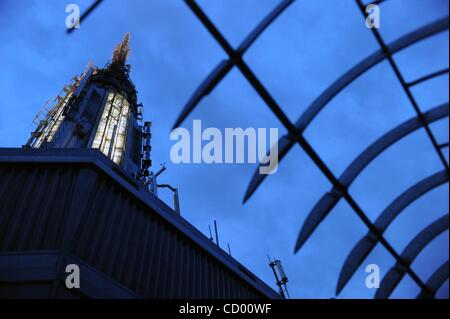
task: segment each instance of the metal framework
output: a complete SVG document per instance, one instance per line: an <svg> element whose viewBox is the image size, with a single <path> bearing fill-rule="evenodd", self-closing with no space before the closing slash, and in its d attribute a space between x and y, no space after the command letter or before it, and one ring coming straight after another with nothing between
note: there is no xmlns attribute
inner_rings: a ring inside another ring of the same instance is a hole
<svg viewBox="0 0 450 319"><path fill-rule="evenodd" d="M368 147L346 168L339 178L342 185L349 188L358 175L378 156L385 150L404 137L410 134L423 126L417 116L404 122L385 134ZM330 212L343 196L334 186L330 191L324 194L321 199L317 202L308 216L299 234L295 248L295 251L298 251L314 231L320 223ZM430 123L449 116L449 105L447 103L434 108L424 114L425 122Z"/></svg>
<svg viewBox="0 0 450 319"><path fill-rule="evenodd" d="M33 121L36 127L26 144L27 147L41 147L42 144L52 142L52 141L58 133L58 129L63 121L70 103L71 97L79 95L78 89L86 76L86 71L79 77L74 77L69 84L63 88L55 99L48 101L37 115ZM48 110L47 107L54 102L56 103ZM43 118L39 118L44 114Z"/></svg>
<svg viewBox="0 0 450 319"><path fill-rule="evenodd" d="M381 288L376 297L388 297L403 276L407 273L422 290L417 298L432 298L448 276L448 260L424 283L411 267L411 262L426 245L441 232L443 227L448 230L448 214L438 221L421 232L400 255L383 236L384 231L398 214L407 206L419 197L439 185L449 181L449 166L443 154L442 148L448 147L448 143L438 144L429 126L433 122L449 116L448 102L423 113L411 92L412 87L436 77L448 74L448 68L424 76L411 82L406 82L393 58L394 54L420 41L447 30L450 26L448 17L436 21L420 28L387 45L377 30L373 27L372 32L381 48L357 64L334 82L314 101L308 106L306 110L294 124L290 121L280 106L242 58L246 51L272 22L278 18L294 0L284 0L270 12L235 50L194 0L185 0L186 4L227 54L229 59L220 62L200 85L183 109L173 127L178 127L195 108L203 98L213 90L233 67L236 66L289 133L278 140L278 157L279 163L294 145L298 144L322 172L332 185L331 191L325 194L313 208L301 230L296 244L295 253L299 250L304 243L341 198L345 200L368 229L368 233L350 254L342 270L337 289L337 295L356 269L376 244L380 243L392 256L397 261L394 267L395 275L389 274L383 279ZM336 177L303 136L303 132L321 110L338 94L361 75L385 59L388 61L417 116L401 124L382 136L365 150L351 163L340 177ZM382 152L399 140L420 128L424 129L443 166L443 170L411 187L390 204L374 224L367 215L348 192L349 187L363 169ZM261 175L257 168L244 197L244 203L248 200L267 175ZM362 14L366 17L365 7L361 0L355 0ZM372 1L380 5L384 0Z"/></svg>
<svg viewBox="0 0 450 319"><path fill-rule="evenodd" d="M439 174L441 184L448 181L449 167L442 152L443 146L438 144L429 127L429 123L448 116L448 103L437 107L426 113L422 113L410 91L410 87L444 74L448 74L448 69L433 73L409 83L405 81L392 57L397 52L417 42L448 29L448 18L441 19L404 36L388 45L386 45L376 30L372 29L380 45L381 49L369 56L340 77L311 104L295 124L291 123L281 108L243 60L242 55L248 47L245 43L252 44L265 28L279 16L293 1L282 1L250 34L237 50L233 49L224 37L195 2L191 0L185 0L188 6L229 56L229 59L220 63L203 82L186 105L175 123L174 127L178 127L205 95L209 94L220 81L233 66L237 67L288 131L288 135L281 138L278 145L279 149L279 160L281 160L295 143L299 144L333 185L332 192L327 193L316 207L316 211L327 212L323 215L312 212L301 230L307 229L308 235L303 238L301 231L296 247L296 252L342 196L367 227L375 242L380 242L396 260L397 264L403 268L420 287L424 296L433 297L437 290L422 281L412 269L409 263L400 256L383 236L383 230L379 229L377 223L373 224L348 192L348 188L351 183L364 168L385 149L410 133L420 128L425 129L444 167L444 171ZM388 60L416 112L417 116L390 131L370 146L351 164L340 178L336 178L323 161L304 138L302 133L315 117L327 104L336 95L361 75L386 58ZM257 172L253 177L244 198L245 203L266 176ZM403 208L394 201L393 205L399 209L394 213L385 213L391 216L400 213ZM360 0L357 3L364 15L364 7ZM419 195L414 192L410 195L412 200L416 199ZM337 289L337 295L345 284L340 283ZM343 272L354 273L344 266Z"/></svg>
<svg viewBox="0 0 450 319"><path fill-rule="evenodd" d="M339 78L316 98L306 109L296 122L296 127L302 132L305 130L319 112L338 94L361 75L368 71L373 67L386 59L387 55L382 50L378 50L357 64ZM400 38L388 45L391 54L398 52L418 42L445 30L449 27L448 19L441 19L414 31ZM278 142L279 149L278 158L279 164L289 150L294 146L295 142L289 135L285 135ZM254 174L244 198L244 202L249 199L252 194L267 175L260 175L258 168ZM421 78L421 82L425 81Z"/></svg>
<svg viewBox="0 0 450 319"><path fill-rule="evenodd" d="M420 197L428 192L449 181L448 175L444 170L430 176L414 185L399 196L379 215L374 224L379 233L383 233L400 213L407 207ZM357 243L345 261L338 280L337 293L339 294L356 270L375 247L378 242L377 234L370 231ZM403 257L402 261L410 266Z"/></svg>
<svg viewBox="0 0 450 319"><path fill-rule="evenodd" d="M449 229L449 216L448 213L441 217L425 228L408 244L401 254L401 257L411 265L414 260L427 245L443 232ZM395 264L385 275L380 285L380 289L376 291L375 298L380 299L388 298L395 288L405 275L405 269L397 264Z"/></svg>
<svg viewBox="0 0 450 319"><path fill-rule="evenodd" d="M442 264L430 277L427 281L426 285L433 295L436 293L443 284L448 277L449 279L449 262L448 260ZM421 299L429 298L429 293L426 291L422 290L420 294L416 298Z"/></svg>

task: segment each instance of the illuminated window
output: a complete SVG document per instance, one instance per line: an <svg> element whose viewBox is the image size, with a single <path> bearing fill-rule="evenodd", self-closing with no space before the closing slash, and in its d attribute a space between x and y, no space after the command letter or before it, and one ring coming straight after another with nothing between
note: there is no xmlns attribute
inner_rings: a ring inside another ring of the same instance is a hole
<svg viewBox="0 0 450 319"><path fill-rule="evenodd" d="M100 120L98 126L92 146L93 148L97 148L117 164L121 163L125 149L126 138L129 115L129 102L121 95L114 92L110 92Z"/></svg>

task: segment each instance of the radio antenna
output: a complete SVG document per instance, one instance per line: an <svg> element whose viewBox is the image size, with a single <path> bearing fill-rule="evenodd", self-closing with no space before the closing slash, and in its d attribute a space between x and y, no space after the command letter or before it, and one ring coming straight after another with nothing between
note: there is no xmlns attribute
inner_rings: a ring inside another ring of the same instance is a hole
<svg viewBox="0 0 450 319"><path fill-rule="evenodd" d="M210 224L208 225L210 237L209 240L212 241L213 241L212 233Z"/></svg>
<svg viewBox="0 0 450 319"><path fill-rule="evenodd" d="M281 260L271 260L269 255L267 255L267 256L269 260L269 266L271 267L275 277L277 286L279 287L279 291L283 298L286 298L286 294L289 299L290 299L290 297L289 293L287 289L287 285L288 279L281 264Z"/></svg>
<svg viewBox="0 0 450 319"><path fill-rule="evenodd" d="M217 227L217 223L215 219L214 222L214 226L215 230L216 242L217 246L220 247L219 242L218 232Z"/></svg>

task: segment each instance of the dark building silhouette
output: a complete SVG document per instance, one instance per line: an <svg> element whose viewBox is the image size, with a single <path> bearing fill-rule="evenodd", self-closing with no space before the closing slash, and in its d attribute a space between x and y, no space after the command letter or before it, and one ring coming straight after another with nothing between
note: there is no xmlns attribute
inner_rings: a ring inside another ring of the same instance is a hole
<svg viewBox="0 0 450 319"><path fill-rule="evenodd" d="M112 61L104 69L90 65L82 75L74 78L55 100L55 104L36 118L37 127L24 148L0 148L0 297L9 298L281 298L278 294L195 228L156 196L155 177L150 171L150 123L139 124L142 118L142 105L137 103L136 91L129 77L130 68L126 63L129 46L129 34L115 49ZM80 277L80 287L67 288L68 275L75 274L68 265L78 266Z"/></svg>

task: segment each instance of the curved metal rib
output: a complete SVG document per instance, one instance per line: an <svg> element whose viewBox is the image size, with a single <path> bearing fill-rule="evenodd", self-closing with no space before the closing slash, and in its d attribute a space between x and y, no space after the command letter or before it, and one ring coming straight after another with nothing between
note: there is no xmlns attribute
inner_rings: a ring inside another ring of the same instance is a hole
<svg viewBox="0 0 450 319"><path fill-rule="evenodd" d="M445 280L449 278L449 262L448 260L442 264L431 276L426 283L426 286L432 291L433 295L431 296L425 292L423 291L415 298L419 299L428 298L433 298L435 294L443 284L444 284Z"/></svg>
<svg viewBox="0 0 450 319"><path fill-rule="evenodd" d="M387 56L384 51L380 49L356 65L344 74L331 85L315 100L310 104L295 124L299 131L303 132L319 112L325 107L327 103L348 85L364 73L385 59ZM449 25L448 16L416 30L400 38L388 45L388 50L393 54L415 43L448 29ZM259 166L255 172L248 187L243 202L247 201L266 177L264 174L259 174ZM281 138L291 141L283 147L279 147L278 162L279 163L295 143L294 139L290 139L287 135Z"/></svg>
<svg viewBox="0 0 450 319"><path fill-rule="evenodd" d="M201 84L191 97L183 109L172 128L173 129L177 128L182 123L204 96L208 95L215 86L224 78L226 74L230 71L234 64L231 60L223 60L207 77Z"/></svg>
<svg viewBox="0 0 450 319"><path fill-rule="evenodd" d="M265 30L272 22L288 8L288 6L292 4L295 0L284 0L278 4L260 23L244 40L239 46L237 50L241 55L248 49Z"/></svg>
<svg viewBox="0 0 450 319"><path fill-rule="evenodd" d="M409 266L425 247L444 231L449 229L449 216L448 214L441 217L426 227L417 235L413 239L402 252L401 257ZM388 298L399 283L403 278L406 273L406 269L397 263L387 272L387 273L382 280L380 286L375 295L375 299L384 299Z"/></svg>
<svg viewBox="0 0 450 319"><path fill-rule="evenodd" d="M345 187L349 187L356 178L364 169L371 162L385 150L404 137L410 134L423 126L418 117L414 117L399 125L381 137L364 150L344 171L339 178L339 182ZM343 196L334 188L331 191L323 195L313 208L307 217L298 236L295 248L296 253L311 235L320 223L330 212ZM424 122L428 124L449 116L449 105L447 102L424 113Z"/></svg>
<svg viewBox="0 0 450 319"><path fill-rule="evenodd" d="M202 98L209 94L214 88L228 73L235 64L234 59L227 59L229 60L224 60L216 67L213 70L201 84L189 100L178 117L173 126L173 130L180 125L198 104ZM295 0L284 0L275 7L253 30L241 43L236 51L238 56L242 56L246 51L275 19Z"/></svg>
<svg viewBox="0 0 450 319"><path fill-rule="evenodd" d="M424 113L424 119L422 124L418 117L415 117L407 121L396 127L384 135L368 147L348 166L339 178L343 185L348 187L364 169L369 163L390 146L411 133L427 124L429 124L449 116L449 103L445 103L434 108Z"/></svg>
<svg viewBox="0 0 450 319"><path fill-rule="evenodd" d="M391 203L380 215L374 223L375 228L382 234L398 215L408 206L420 197L435 188L449 181L449 176L445 170L443 170L422 180L404 192ZM337 294L339 294L356 270L370 253L378 242L378 237L370 231L357 244L353 249L345 261L340 274L336 291Z"/></svg>
<svg viewBox="0 0 450 319"><path fill-rule="evenodd" d="M410 87L417 85L425 81L427 81L436 77L438 77L449 73L449 68L447 68L432 73L419 78L407 84Z"/></svg>

